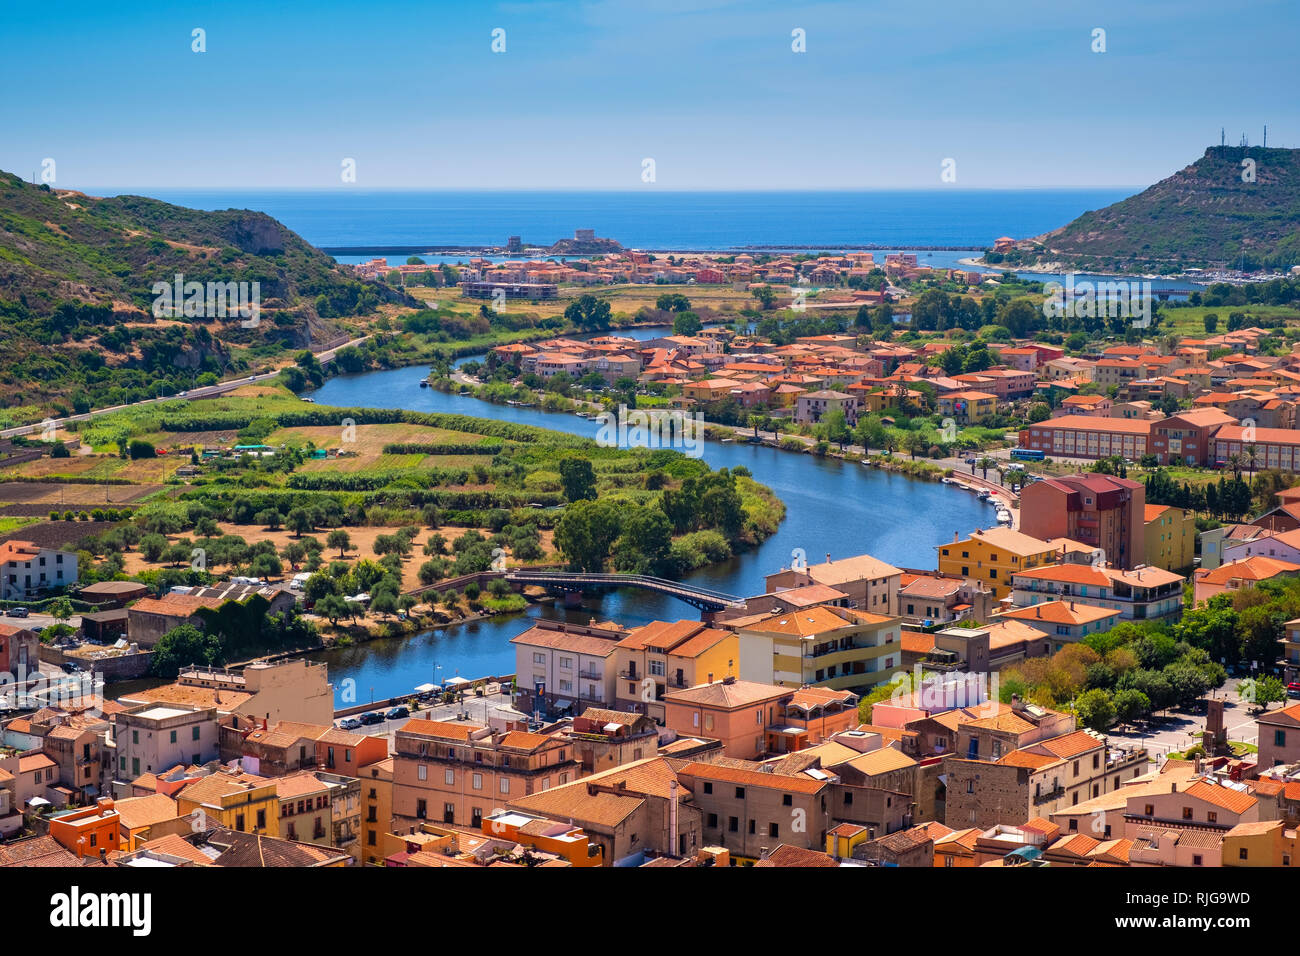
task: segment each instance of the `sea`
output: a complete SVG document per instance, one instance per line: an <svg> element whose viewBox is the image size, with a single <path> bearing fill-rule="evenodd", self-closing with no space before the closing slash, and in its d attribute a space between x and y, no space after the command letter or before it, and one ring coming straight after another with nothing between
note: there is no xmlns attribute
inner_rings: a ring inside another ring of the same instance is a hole
<svg viewBox="0 0 1300 956"><path fill-rule="evenodd" d="M548 246L582 228L638 249L697 251L753 249L837 248L870 244L896 250L939 245L962 251L984 249L1000 236L1025 238L1059 227L1086 211L1098 209L1140 191L1141 187L828 191L664 191L650 186L638 191L361 190L342 184L336 189L278 189L86 188L93 195L137 194L199 209L253 209L271 215L315 245L324 247L504 245L510 236L520 236L525 244ZM961 254L933 252L933 265L954 264Z"/></svg>

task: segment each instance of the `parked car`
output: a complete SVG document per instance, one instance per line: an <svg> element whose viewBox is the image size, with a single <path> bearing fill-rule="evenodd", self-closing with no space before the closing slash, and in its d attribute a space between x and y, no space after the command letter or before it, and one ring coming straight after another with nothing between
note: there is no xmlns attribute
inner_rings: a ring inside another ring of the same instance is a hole
<svg viewBox="0 0 1300 956"><path fill-rule="evenodd" d="M7 616L19 618L25 618L29 616L29 610L25 607L14 607L12 608L6 609L5 613Z"/></svg>
<svg viewBox="0 0 1300 956"><path fill-rule="evenodd" d="M411 714L407 706L400 705L390 709L385 716L387 720L392 720L408 718Z"/></svg>
<svg viewBox="0 0 1300 956"><path fill-rule="evenodd" d="M379 712L367 712L361 715L360 720L361 724L366 725L372 725L384 722L384 718Z"/></svg>
<svg viewBox="0 0 1300 956"><path fill-rule="evenodd" d="M1300 682L1294 682L1294 681L1287 684L1286 690L1289 697L1300 697Z"/></svg>
<svg viewBox="0 0 1300 956"><path fill-rule="evenodd" d="M349 730L357 729L363 726L361 719L354 717L349 717L341 720L339 724L340 729Z"/></svg>

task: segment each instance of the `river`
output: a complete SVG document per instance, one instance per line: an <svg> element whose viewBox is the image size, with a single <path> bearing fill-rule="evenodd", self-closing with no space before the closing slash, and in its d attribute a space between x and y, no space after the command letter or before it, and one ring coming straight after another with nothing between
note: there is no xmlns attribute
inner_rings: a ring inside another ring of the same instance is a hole
<svg viewBox="0 0 1300 956"><path fill-rule="evenodd" d="M993 508L970 494L936 482L921 481L847 462L776 450L743 442L705 441L703 459L713 468L744 466L784 501L788 511L779 531L761 545L724 563L702 569L689 576L692 583L739 595L761 594L765 576L788 565L794 549L803 549L810 563L867 552L901 567L933 568L936 564L935 546L955 534L993 525ZM412 637L374 641L315 654L313 658L327 662L337 691L348 678L354 681L359 700L382 699L407 692L426 680L440 683L454 674L470 678L516 671L511 638L528 628L530 617L552 617L584 622L594 617L630 625L696 616L693 607L664 596L628 588L587 597L581 610L534 606L524 614L438 629ZM421 412L448 412L514 422L593 437L599 424L573 415L497 404L418 386L429 370L422 366L332 378L310 396L322 405L408 409ZM639 338L662 334L662 330L636 330Z"/></svg>

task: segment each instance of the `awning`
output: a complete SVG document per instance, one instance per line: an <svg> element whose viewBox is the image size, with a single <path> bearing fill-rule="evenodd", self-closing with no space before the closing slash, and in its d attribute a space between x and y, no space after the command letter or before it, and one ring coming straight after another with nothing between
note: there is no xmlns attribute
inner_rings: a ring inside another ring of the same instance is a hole
<svg viewBox="0 0 1300 956"><path fill-rule="evenodd" d="M414 689L416 693L431 693L437 689L436 685L429 683L424 683L415 687Z"/></svg>
<svg viewBox="0 0 1300 956"><path fill-rule="evenodd" d="M572 706L572 702L566 699L559 699L554 703L557 710L564 710L569 708Z"/></svg>
<svg viewBox="0 0 1300 956"><path fill-rule="evenodd" d="M454 676L447 679L446 684L456 686L473 683L469 680L458 676Z"/></svg>

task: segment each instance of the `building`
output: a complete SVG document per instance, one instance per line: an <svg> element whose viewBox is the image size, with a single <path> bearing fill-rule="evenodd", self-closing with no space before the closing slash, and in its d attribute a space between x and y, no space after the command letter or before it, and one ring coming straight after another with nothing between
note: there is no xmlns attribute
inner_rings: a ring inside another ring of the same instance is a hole
<svg viewBox="0 0 1300 956"><path fill-rule="evenodd" d="M695 761L678 770L679 782L690 791L703 817L702 835L706 843L726 847L734 863L758 862L766 851L782 843L806 849L822 849L832 825L828 799L833 778L830 774L781 774Z"/></svg>
<svg viewBox="0 0 1300 956"><path fill-rule="evenodd" d="M1257 766L1262 772L1278 765L1290 765L1300 760L1300 702L1276 711L1266 712L1257 718L1258 734L1258 755Z"/></svg>
<svg viewBox="0 0 1300 956"><path fill-rule="evenodd" d="M1242 456L1242 460L1252 460L1256 469L1276 469L1289 472L1300 471L1300 430L1242 426L1235 424L1224 424L1214 432L1210 464L1220 466L1224 465L1235 456Z"/></svg>
<svg viewBox="0 0 1300 956"><path fill-rule="evenodd" d="M866 689L888 680L895 667L901 666L900 619L853 609L821 605L797 611L729 621L739 634L739 675L746 681L795 687L814 685L840 690Z"/></svg>
<svg viewBox="0 0 1300 956"><path fill-rule="evenodd" d="M987 620L992 612L992 591L983 583L973 579L933 572L903 569L897 601L897 611L900 617L909 623L926 625L954 623L966 619L981 621Z"/></svg>
<svg viewBox="0 0 1300 956"><path fill-rule="evenodd" d="M4 675L15 682L25 682L39 677L39 637L34 630L0 622L0 675Z"/></svg>
<svg viewBox="0 0 1300 956"><path fill-rule="evenodd" d="M1156 505L1146 504L1144 508L1144 545L1142 563L1152 567L1185 572L1195 564L1196 526L1195 512L1166 505Z"/></svg>
<svg viewBox="0 0 1300 956"><path fill-rule="evenodd" d="M658 752L659 726L653 718L641 713L589 708L573 720L568 736L584 776L648 758Z"/></svg>
<svg viewBox="0 0 1300 956"><path fill-rule="evenodd" d="M1281 576L1293 576L1300 572L1300 564L1259 555L1229 561L1212 569L1199 569L1193 572L1193 586L1194 602L1198 605L1218 594L1253 588L1258 582Z"/></svg>
<svg viewBox="0 0 1300 956"><path fill-rule="evenodd" d="M238 832L279 837L279 798L277 794L277 780L234 771L220 770L197 779L178 792L176 799L179 814L193 821L193 830L200 831L216 826L230 828Z"/></svg>
<svg viewBox="0 0 1300 956"><path fill-rule="evenodd" d="M130 782L145 773L159 773L177 765L199 765L218 758L219 750L218 714L214 707L170 706L146 703L131 707L115 715L113 734L116 758L113 786L117 796L130 796Z"/></svg>
<svg viewBox="0 0 1300 956"><path fill-rule="evenodd" d="M616 697L616 646L629 633L618 625L585 626L549 621L538 621L534 626L512 639L516 654L517 707L524 712L565 713L580 712L588 707L611 707Z"/></svg>
<svg viewBox="0 0 1300 956"><path fill-rule="evenodd" d="M1147 454L1152 424L1149 420L1067 415L1031 425L1020 433L1020 446L1030 449L1043 451L1048 457L1067 457L1092 459L1119 456L1131 461L1136 461Z"/></svg>
<svg viewBox="0 0 1300 956"><path fill-rule="evenodd" d="M120 823L112 798L99 798L93 806L57 815L49 820L49 835L61 845L81 857L101 857L120 848Z"/></svg>
<svg viewBox="0 0 1300 956"><path fill-rule="evenodd" d="M1107 631L1122 619L1119 610L1082 603L1071 599L1036 604L1029 607L1006 610L995 613L995 620L1004 619L1016 620L1042 631L1053 641L1053 652L1059 651L1066 643L1076 642L1091 634Z"/></svg>
<svg viewBox="0 0 1300 956"><path fill-rule="evenodd" d="M390 831L393 825L393 780L394 758L388 757L362 768L360 775L361 785L362 833L361 862L367 865L379 863L384 859L381 853L381 835Z"/></svg>
<svg viewBox="0 0 1300 956"><path fill-rule="evenodd" d="M1297 831L1280 819L1237 824L1223 836L1222 851L1222 867L1290 867L1297 858Z"/></svg>
<svg viewBox="0 0 1300 956"><path fill-rule="evenodd" d="M795 689L728 677L720 680L686 689L669 691L665 696L666 726L683 736L701 736L721 740L725 756L746 759L754 759L779 750L784 741L780 733L787 705L794 699Z"/></svg>
<svg viewBox="0 0 1300 956"><path fill-rule="evenodd" d="M563 735L546 735L521 731L500 731L463 722L447 722L412 718L395 732L393 760L393 826L400 831L427 821L468 825L477 829L484 818L509 801L578 779L582 770L572 745Z"/></svg>
<svg viewBox="0 0 1300 956"><path fill-rule="evenodd" d="M765 576L765 591L770 593L817 584L836 589L848 597L849 606L876 614L887 615L897 614L897 596L902 574L901 570L867 554L833 560L828 553L825 562L813 565L803 564Z"/></svg>
<svg viewBox="0 0 1300 956"><path fill-rule="evenodd" d="M1056 538L1069 538L1102 551L1102 561L1118 568L1128 569L1145 562L1145 487L1139 482L1101 474L1079 474L1048 478L1030 483L1021 490L1021 532L1046 541Z"/></svg>
<svg viewBox="0 0 1300 956"><path fill-rule="evenodd" d="M853 427L856 423L860 401L856 396L830 389L823 389L799 395L796 399L794 418L795 422L801 424L818 424L829 414L836 411L842 412L849 427Z"/></svg>
<svg viewBox="0 0 1300 956"><path fill-rule="evenodd" d="M1033 569L1013 576L1012 603L1021 608L1031 608L1045 601L1066 601L1119 611L1122 620L1148 620L1178 616L1182 613L1184 577L1159 568L1142 567L1129 572L1097 565L1060 564ZM1022 616L1020 620L1033 625L1034 621Z"/></svg>
<svg viewBox="0 0 1300 956"><path fill-rule="evenodd" d="M25 601L52 590L70 587L78 581L77 553L43 547L28 541L11 539L0 543L0 599L8 601Z"/></svg>
<svg viewBox="0 0 1300 956"><path fill-rule="evenodd" d="M698 621L680 620L672 623L659 621L634 629L615 646L615 668L617 675L614 694L614 710L647 714L662 725L665 718L664 693L670 689L683 689L736 673L739 666L739 638L733 630L712 627Z"/></svg>
<svg viewBox="0 0 1300 956"><path fill-rule="evenodd" d="M328 682L328 665L301 658L292 658L275 662L258 661L238 669L197 666L182 669L174 683L129 693L119 698L124 704L155 703L213 707L221 714L230 714L272 724L282 721L290 721L331 726L334 718L334 687Z"/></svg>
<svg viewBox="0 0 1300 956"><path fill-rule="evenodd" d="M652 757L530 795L513 798L506 807L579 828L593 844L599 846L603 866L638 865L653 857L694 857L706 844L703 834L701 810L697 802L702 787L692 785L683 772L696 764L685 764L681 772L673 770L673 761L660 757Z"/></svg>
<svg viewBox="0 0 1300 956"><path fill-rule="evenodd" d="M985 584L998 599L1008 596L1015 573L1055 562L1057 555L1055 547L1048 542L1008 528L979 529L963 541L956 533L952 543L938 546L938 569L941 573L977 580Z"/></svg>

